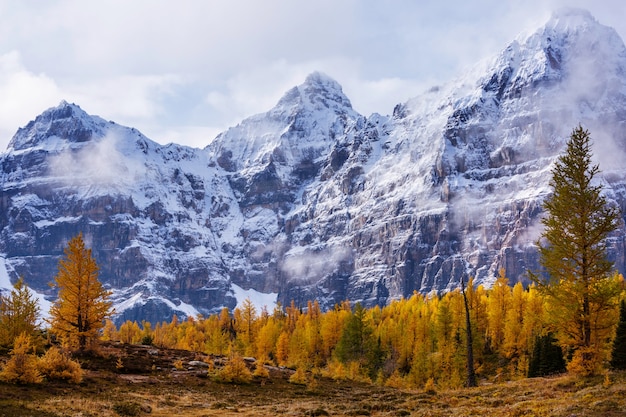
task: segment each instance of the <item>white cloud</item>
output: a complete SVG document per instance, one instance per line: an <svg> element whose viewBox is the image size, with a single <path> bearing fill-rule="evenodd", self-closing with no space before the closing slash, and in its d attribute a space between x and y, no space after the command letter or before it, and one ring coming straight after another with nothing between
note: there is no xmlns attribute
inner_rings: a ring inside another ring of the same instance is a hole
<svg viewBox="0 0 626 417"><path fill-rule="evenodd" d="M69 82L61 86L66 100L77 104L90 114L94 114L123 125L139 128L144 134L158 134L168 130L167 123L162 123L172 111L169 107L168 101L176 95L176 90L185 83L179 76L165 74L161 75L143 74L145 75L123 75L106 78L89 80L76 84Z"/></svg>
<svg viewBox="0 0 626 417"><path fill-rule="evenodd" d="M90 113L138 128L153 139L202 146L212 138L201 139L202 132L219 132L253 114L268 110L286 90L302 82L308 73L319 69L339 81L358 112L368 115L374 112L389 114L395 104L406 101L432 85L445 82L476 61L496 53L520 32L532 29L546 21L552 9L567 5L588 8L602 23L616 27L623 37L626 33L626 4L620 1L564 0L516 0L505 2L495 0L422 2L395 0L386 2L347 0L322 0L314 2L294 2L286 0L251 1L185 0L176 3L164 0L112 1L102 4L72 0L53 0L35 6L28 2L0 2L0 111L0 149L4 148L13 133L44 109L55 105L62 99L75 102Z"/></svg>
<svg viewBox="0 0 626 417"><path fill-rule="evenodd" d="M44 74L35 74L25 69L22 64L19 52L13 51L0 56L0 151L4 150L9 140L23 121L28 121L42 111L40 102L45 101L60 102L60 93L55 82Z"/></svg>

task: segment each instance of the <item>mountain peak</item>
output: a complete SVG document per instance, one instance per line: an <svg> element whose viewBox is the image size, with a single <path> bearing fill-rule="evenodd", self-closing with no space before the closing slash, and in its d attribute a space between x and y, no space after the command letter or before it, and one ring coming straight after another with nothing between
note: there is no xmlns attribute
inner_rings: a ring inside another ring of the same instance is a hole
<svg viewBox="0 0 626 417"><path fill-rule="evenodd" d="M47 109L24 127L19 129L9 143L8 148L15 150L21 150L38 146L49 140L49 138L56 138L70 142L85 142L90 140L95 132L100 131L99 125L103 122L100 118L89 115L77 105L63 100L57 106Z"/></svg>
<svg viewBox="0 0 626 417"><path fill-rule="evenodd" d="M322 72L314 71L306 77L305 82L301 85L306 86L322 88L329 90L335 90L342 91L341 85L335 80L333 78Z"/></svg>
<svg viewBox="0 0 626 417"><path fill-rule="evenodd" d="M277 107L282 108L295 106L312 110L317 110L332 109L336 111L347 108L351 110L352 106L350 101L344 93L340 84L329 76L321 72L316 71L308 75L302 84L289 90L279 101Z"/></svg>
<svg viewBox="0 0 626 417"><path fill-rule="evenodd" d="M603 25L588 11L584 9L571 8L562 8L553 12L549 20L532 35L531 35L524 41L532 43L533 38L543 40L543 42L558 41L564 44L569 44L575 49L581 48L580 42L587 43L593 43L598 42L606 44L623 44L623 42L617 33L613 28Z"/></svg>
<svg viewBox="0 0 626 417"><path fill-rule="evenodd" d="M541 86L548 87L567 81L567 87L576 92L578 97L600 97L608 84L601 81L617 77L626 69L626 47L617 32L612 28L601 24L586 10L575 8L565 8L557 10L546 23L530 34L521 35L515 40L496 58L486 76L481 79L480 83L485 90L495 92L498 100L504 97L519 98L527 88ZM478 74L483 69L479 67Z"/></svg>
<svg viewBox="0 0 626 417"><path fill-rule="evenodd" d="M89 118L90 116L83 110L77 105L73 103L69 103L65 100L63 100L55 107L53 107L46 110L39 116L39 118L53 120L57 120L77 118Z"/></svg>
<svg viewBox="0 0 626 417"><path fill-rule="evenodd" d="M566 7L555 10L551 17L546 26L561 31L566 31L577 28L583 27L587 27L591 25L596 25L599 23L592 14L587 10L579 8L569 7Z"/></svg>

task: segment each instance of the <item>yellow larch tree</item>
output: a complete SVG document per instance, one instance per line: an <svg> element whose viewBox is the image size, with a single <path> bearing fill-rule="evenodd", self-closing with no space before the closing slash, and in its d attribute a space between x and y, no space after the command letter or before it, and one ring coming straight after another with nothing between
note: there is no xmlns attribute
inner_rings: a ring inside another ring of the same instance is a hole
<svg viewBox="0 0 626 417"><path fill-rule="evenodd" d="M434 368L434 345L433 341L434 335L434 320L432 316L433 313L429 306L428 299L422 299L414 315L416 320L414 349L411 370L408 376L412 385L416 387L423 387L429 379L435 377Z"/></svg>
<svg viewBox="0 0 626 417"><path fill-rule="evenodd" d="M541 239L537 242L542 270L540 275L532 274L531 278L547 299L546 308L547 317L561 347L572 357L568 364L568 370L585 376L601 372L608 352L611 334L616 323L621 284L613 262L608 256L608 239L624 222L619 204L611 203L603 189L603 182L596 179L600 172L591 152L592 140L589 132L580 125L572 131L565 153L554 162L550 184L553 192L544 202L543 207L546 213L542 220L544 228Z"/></svg>
<svg viewBox="0 0 626 417"><path fill-rule="evenodd" d="M52 286L58 290L58 298L51 308L49 322L51 326L50 331L59 337L65 346L82 350L88 347L98 339L100 331L105 325L105 319L111 316L111 303L108 299L110 292L105 289L98 279L98 267L91 253L91 249L86 249L81 233L70 241L65 251L65 257L59 261L58 273Z"/></svg>
<svg viewBox="0 0 626 417"><path fill-rule="evenodd" d="M280 322L273 317L269 317L267 320L259 330L256 342L256 355L257 359L261 364L275 359L276 355L276 345L281 332Z"/></svg>
<svg viewBox="0 0 626 417"><path fill-rule="evenodd" d="M106 319L104 327L102 331L102 340L107 341L118 341L119 339L119 335L118 330L114 322L110 319Z"/></svg>
<svg viewBox="0 0 626 417"><path fill-rule="evenodd" d="M488 331L489 341L493 350L499 351L504 339L505 321L511 301L511 288L508 284L508 278L505 277L504 271L500 270L500 275L496 280L489 293L488 302L488 317L489 327Z"/></svg>
<svg viewBox="0 0 626 417"><path fill-rule="evenodd" d="M517 282L513 287L510 302L510 306L506 313L505 322L503 344L502 342L501 354L511 361L510 366L511 372L513 376L525 377L527 373L529 352L527 343L526 336L523 332L528 300L528 292L525 291L521 282Z"/></svg>
<svg viewBox="0 0 626 417"><path fill-rule="evenodd" d="M130 344L137 344L141 339L141 330L138 323L134 321L127 320L119 326L118 335L119 340L123 343Z"/></svg>
<svg viewBox="0 0 626 417"><path fill-rule="evenodd" d="M489 324L488 313L488 292L483 285L474 286L474 278L470 278L466 291L467 300L469 305L473 337L473 349L475 362L483 362L485 353L485 337L488 333Z"/></svg>
<svg viewBox="0 0 626 417"><path fill-rule="evenodd" d="M179 327L177 348L186 350L199 352L204 351L206 344L206 337L201 326L200 327L199 322L192 317L188 317Z"/></svg>
<svg viewBox="0 0 626 417"><path fill-rule="evenodd" d="M38 326L39 315L40 311L37 300L30 291L21 276L16 283L8 296L0 296L0 346L12 347L15 339L21 334L25 333L30 336L35 336Z"/></svg>
<svg viewBox="0 0 626 417"><path fill-rule="evenodd" d="M276 361L278 365L283 366L287 366L289 359L289 333L284 329L280 334L277 340L276 345Z"/></svg>
<svg viewBox="0 0 626 417"><path fill-rule="evenodd" d="M309 356L308 342L306 325L307 319L306 315L300 314L293 330L289 336L288 350L289 354L289 366L305 369L308 367L310 361Z"/></svg>
<svg viewBox="0 0 626 417"><path fill-rule="evenodd" d="M334 309L330 310L323 314L320 325L320 332L322 339L322 353L325 358L330 358L334 349L340 338L346 319L349 314L345 309L341 309L336 305Z"/></svg>
<svg viewBox="0 0 626 417"><path fill-rule="evenodd" d="M4 365L0 371L0 381L26 384L41 383L43 379L37 367L37 358L35 354L35 348L30 335L26 332L23 332L14 339L14 346L11 352L11 357Z"/></svg>
<svg viewBox="0 0 626 417"><path fill-rule="evenodd" d="M321 309L317 300L312 304L309 300L306 313L304 316L303 314L304 320L298 320L303 322L305 339L306 341L305 347L307 352L308 359L313 367L318 367L324 364L329 358L324 356L323 345L323 340L321 334Z"/></svg>
<svg viewBox="0 0 626 417"><path fill-rule="evenodd" d="M514 285L510 300L510 308L507 309L504 319L504 327L502 351L503 356L510 359L514 358L518 358L526 346L522 331L526 309L527 297L522 284L519 282Z"/></svg>
<svg viewBox="0 0 626 417"><path fill-rule="evenodd" d="M228 330L228 326L223 327L220 321L220 316L212 315L203 321L203 330L206 339L205 344L204 352L209 354L222 355L228 354L230 343Z"/></svg>

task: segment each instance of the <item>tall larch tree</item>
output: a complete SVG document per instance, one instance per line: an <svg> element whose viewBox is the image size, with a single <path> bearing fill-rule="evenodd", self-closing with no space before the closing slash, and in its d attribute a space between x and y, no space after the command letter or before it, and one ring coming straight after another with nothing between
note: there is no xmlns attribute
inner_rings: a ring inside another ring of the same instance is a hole
<svg viewBox="0 0 626 417"><path fill-rule="evenodd" d="M102 285L98 279L98 267L92 255L91 250L86 248L81 233L70 241L65 251L65 257L59 261L58 272L52 285L58 290L58 298L51 308L50 313L51 332L59 337L65 346L82 350L90 346L98 338L100 330L104 327L106 318L111 316L111 303L108 299L110 293Z"/></svg>
<svg viewBox="0 0 626 417"><path fill-rule="evenodd" d="M552 170L551 186L554 193L543 203L547 215L542 221L545 227L542 238L538 243L541 263L546 276L533 276L539 288L548 298L548 315L560 344L574 354L569 369L577 372L589 374L596 371L606 348L607 333L612 330L612 310L616 310L616 305L619 287L613 273L613 264L607 259L606 238L618 227L620 220L620 209L609 204L602 192L602 186L596 179L600 167L592 164L591 140L589 132L578 126L571 134L565 154L558 158Z"/></svg>
<svg viewBox="0 0 626 417"><path fill-rule="evenodd" d="M508 284L508 278L506 278L503 270L501 270L499 275L492 287L489 295L487 308L489 328L489 338L490 346L494 351L499 351L504 341L505 331L505 322L511 302L511 288Z"/></svg>

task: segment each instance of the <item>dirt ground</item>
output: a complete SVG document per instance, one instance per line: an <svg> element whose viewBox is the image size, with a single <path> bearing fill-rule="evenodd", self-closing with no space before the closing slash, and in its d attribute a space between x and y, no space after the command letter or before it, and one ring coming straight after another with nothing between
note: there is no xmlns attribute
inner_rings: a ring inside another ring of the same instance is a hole
<svg viewBox="0 0 626 417"><path fill-rule="evenodd" d="M529 379L498 384L483 383L479 388L442 391L406 391L370 384L316 377L311 377L306 385L288 382L293 370L269 367L269 377L254 377L250 383L223 383L214 377L215 371L224 363L224 359L186 351L158 349L153 347L112 344L105 344L97 355L87 355L78 358L86 372L81 384L53 382L27 386L0 383L0 417L121 416L309 416L465 416L474 415L507 416L626 416L626 373L612 373L604 377L581 379L571 376ZM253 370L256 365L249 359L247 365Z"/></svg>

